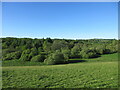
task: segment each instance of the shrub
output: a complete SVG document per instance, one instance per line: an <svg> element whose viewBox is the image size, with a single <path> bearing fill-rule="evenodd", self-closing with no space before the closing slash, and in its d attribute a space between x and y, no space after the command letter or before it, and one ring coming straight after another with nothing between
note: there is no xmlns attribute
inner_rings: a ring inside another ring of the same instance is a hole
<svg viewBox="0 0 120 90"><path fill-rule="evenodd" d="M2 52L3 57L4 56L13 52L15 52L15 50L13 49L3 49Z"/></svg>
<svg viewBox="0 0 120 90"><path fill-rule="evenodd" d="M14 59L19 59L21 55L21 51L16 51L18 52L14 52L13 55Z"/></svg>
<svg viewBox="0 0 120 90"><path fill-rule="evenodd" d="M8 54L5 56L3 56L3 60L9 60L13 59L13 58L11 54L12 53Z"/></svg>
<svg viewBox="0 0 120 90"><path fill-rule="evenodd" d="M39 55L32 57L31 61L36 62L43 62L45 58L45 56L43 55Z"/></svg>
<svg viewBox="0 0 120 90"><path fill-rule="evenodd" d="M80 54L82 57L83 58L93 58L98 57L98 54L93 50L85 49L81 51Z"/></svg>
<svg viewBox="0 0 120 90"><path fill-rule="evenodd" d="M30 56L31 58L30 53L31 52L30 49L27 49L23 51L21 56L20 59L22 61L30 61Z"/></svg>
<svg viewBox="0 0 120 90"><path fill-rule="evenodd" d="M67 42L63 40L59 41L61 40L55 40L51 46L51 50L53 51L60 50L62 48L67 47Z"/></svg>
<svg viewBox="0 0 120 90"><path fill-rule="evenodd" d="M111 52L111 50L109 49L105 49L104 52L104 54L110 54Z"/></svg>
<svg viewBox="0 0 120 90"><path fill-rule="evenodd" d="M71 50L71 58L80 58L79 52L81 51L80 47L77 43Z"/></svg>
<svg viewBox="0 0 120 90"><path fill-rule="evenodd" d="M66 49L62 48L62 50L61 50L65 58L65 59L69 59L70 55L71 54L69 49L67 47Z"/></svg>
<svg viewBox="0 0 120 90"><path fill-rule="evenodd" d="M19 59L21 55L21 52L19 51L15 52L13 52L5 55L4 57L3 55L3 60L10 60L15 59Z"/></svg>
<svg viewBox="0 0 120 90"><path fill-rule="evenodd" d="M25 54L21 56L20 60L23 61L30 61L30 59L29 54Z"/></svg>
<svg viewBox="0 0 120 90"><path fill-rule="evenodd" d="M35 48L31 48L31 50L30 54L33 56L38 55L38 50Z"/></svg>
<svg viewBox="0 0 120 90"><path fill-rule="evenodd" d="M27 49L22 52L23 56L25 54L30 54L31 50L29 49Z"/></svg>
<svg viewBox="0 0 120 90"><path fill-rule="evenodd" d="M59 64L67 63L67 61L64 57L64 56L61 52L57 50L57 51L49 55L47 59L45 59L44 63L45 61L45 63L50 65Z"/></svg>
<svg viewBox="0 0 120 90"><path fill-rule="evenodd" d="M35 52L31 52L29 55L30 59L38 54Z"/></svg>

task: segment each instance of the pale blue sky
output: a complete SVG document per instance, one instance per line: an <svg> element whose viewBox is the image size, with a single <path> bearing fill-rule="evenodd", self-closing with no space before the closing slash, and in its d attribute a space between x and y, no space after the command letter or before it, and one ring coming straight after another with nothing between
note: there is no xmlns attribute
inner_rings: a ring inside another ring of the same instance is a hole
<svg viewBox="0 0 120 90"><path fill-rule="evenodd" d="M117 2L91 2L43 2L16 2L18 3L12 2L7 2L9 3L4 3L2 4L3 12L2 10L3 20L3 27L2 36L5 37L20 37L39 38L44 38L48 37L55 38L77 39L81 39L100 38L118 38L118 9Z"/></svg>

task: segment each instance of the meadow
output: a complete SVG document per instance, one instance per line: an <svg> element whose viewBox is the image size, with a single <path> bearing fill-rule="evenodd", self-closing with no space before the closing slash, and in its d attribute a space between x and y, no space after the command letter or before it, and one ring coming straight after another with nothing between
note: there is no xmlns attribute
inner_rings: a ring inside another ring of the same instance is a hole
<svg viewBox="0 0 120 90"><path fill-rule="evenodd" d="M1 45L0 52L0 62L2 66L2 76L1 74L2 80L2 88L9 90L9 89L13 90L22 89L20 90L35 89L48 89L53 88L63 90L67 88L72 90L78 88L82 89L84 88L88 90L91 88L96 90L97 89L101 90L101 88L109 89L114 88L118 89L119 85L118 84L118 76L120 75L118 72L118 54L120 51L120 40L117 34L118 10L118 6L119 6L117 2L103 3L104 2L99 3L95 2L91 3L87 2L88 3L82 2L65 2L55 2L51 1L47 2L29 2L29 0L22 0L26 2L15 3L17 2L3 2L2 7L2 11L3 15L2 17L3 22L2 26L4 29L3 34L0 38L0 47Z"/></svg>
<svg viewBox="0 0 120 90"><path fill-rule="evenodd" d="M118 54L116 53L112 54L109 54L101 55L101 57L89 59L84 59L81 63L80 59L74 59L70 59L71 63L67 64L55 65L40 65L34 66L32 63L29 67L29 65L22 66L22 64L17 66L11 65L11 66L7 64L7 60L6 62L3 62L3 69L2 67L3 73L3 78L2 76L3 82L3 88L117 88L118 86L118 61L117 63L118 58ZM75 61L75 62L72 61L76 60ZM78 62L76 61L78 60Z"/></svg>

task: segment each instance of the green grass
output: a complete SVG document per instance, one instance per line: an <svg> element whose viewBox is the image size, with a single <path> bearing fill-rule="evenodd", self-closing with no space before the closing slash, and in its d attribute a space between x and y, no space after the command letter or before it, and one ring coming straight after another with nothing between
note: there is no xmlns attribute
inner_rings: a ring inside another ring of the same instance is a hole
<svg viewBox="0 0 120 90"><path fill-rule="evenodd" d="M85 59L79 59L81 58L75 59L69 59L72 61L76 60L76 63L78 60L78 63L85 62L111 62L118 61L118 53L113 53L115 54L109 54L101 55L101 56L97 58ZM74 64L75 64L75 63L74 62Z"/></svg>
<svg viewBox="0 0 120 90"><path fill-rule="evenodd" d="M103 60L100 62L90 62L70 64L56 65L38 66L9 66L3 67L3 78L2 76L3 82L3 88L117 88L118 86L118 64L116 58L117 60L117 54L111 54L107 55L104 55L100 57L95 59L90 59L93 60ZM102 62L105 61L107 62ZM104 57L104 61L103 59Z"/></svg>
<svg viewBox="0 0 120 90"><path fill-rule="evenodd" d="M118 53L113 53L115 54L110 54L100 55L102 56L98 58L88 59L88 61L98 61L96 62L100 61L101 63L101 61L105 62L112 61L118 61Z"/></svg>
<svg viewBox="0 0 120 90"><path fill-rule="evenodd" d="M68 59L74 63L72 64L75 64L83 62L85 63L86 62L103 62L114 61L118 61L118 53L113 53L115 54L111 54L101 55L101 57L89 59L78 59L80 58L76 59ZM4 61L2 62L2 66L42 66L46 64L39 62L30 62L28 61L24 62L17 60L7 60L9 61ZM70 62L70 64L71 64L71 63Z"/></svg>
<svg viewBox="0 0 120 90"><path fill-rule="evenodd" d="M27 62L16 60L9 60L7 61L2 61L2 66L39 66L46 65L43 63L39 62L35 62L25 61Z"/></svg>

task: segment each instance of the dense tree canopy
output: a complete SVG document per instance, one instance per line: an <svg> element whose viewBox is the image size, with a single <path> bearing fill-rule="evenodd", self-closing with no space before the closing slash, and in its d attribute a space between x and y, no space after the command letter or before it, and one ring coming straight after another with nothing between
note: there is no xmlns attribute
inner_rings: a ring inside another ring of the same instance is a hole
<svg viewBox="0 0 120 90"><path fill-rule="evenodd" d="M33 61L44 62L56 64L58 63L62 63L66 61L71 58L92 58L97 57L103 54L107 54L114 53L118 52L118 40L114 39L96 39L82 40L78 40L60 39L54 39L48 38L44 39L40 39L34 38L36 39L26 38L16 38L8 37L6 38L2 38L2 53L3 57L2 60L12 60L14 59L24 61Z"/></svg>
<svg viewBox="0 0 120 90"><path fill-rule="evenodd" d="M56 52L50 54L49 56L48 54L48 58L46 58L44 62L47 64L53 65L52 64L54 65L55 64L62 64L63 62L63 64L67 62L65 61L67 61L62 53L58 50L54 51Z"/></svg>

